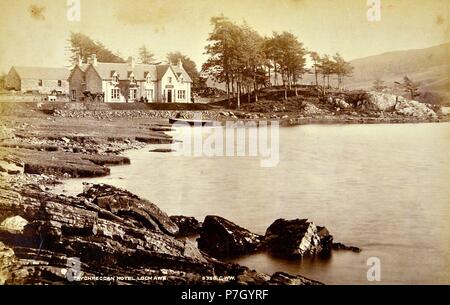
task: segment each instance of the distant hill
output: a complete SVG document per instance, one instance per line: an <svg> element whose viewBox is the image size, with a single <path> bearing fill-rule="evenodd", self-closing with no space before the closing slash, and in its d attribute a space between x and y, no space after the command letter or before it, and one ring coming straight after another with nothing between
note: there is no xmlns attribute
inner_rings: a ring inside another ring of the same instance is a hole
<svg viewBox="0 0 450 305"><path fill-rule="evenodd" d="M433 97L429 102L437 102L446 103L450 102L450 42L429 48L390 52L358 59L351 61L351 63L354 68L353 76L345 80L346 87L353 89L366 88L370 88L375 79L379 78L384 81L387 86L394 86L395 81L401 82L404 76L407 75L413 80L420 83L420 90L424 96ZM436 97L438 94L441 98Z"/></svg>

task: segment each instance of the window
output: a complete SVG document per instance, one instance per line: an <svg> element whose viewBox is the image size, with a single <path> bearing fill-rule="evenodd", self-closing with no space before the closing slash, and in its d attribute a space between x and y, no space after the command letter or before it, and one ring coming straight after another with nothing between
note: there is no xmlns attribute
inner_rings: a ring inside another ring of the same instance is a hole
<svg viewBox="0 0 450 305"><path fill-rule="evenodd" d="M75 101L76 99L76 91L74 88L72 91L72 100Z"/></svg>
<svg viewBox="0 0 450 305"><path fill-rule="evenodd" d="M172 82L172 77L168 77L168 83L171 84Z"/></svg>
<svg viewBox="0 0 450 305"><path fill-rule="evenodd" d="M129 100L135 100L137 95L137 89L129 89Z"/></svg>
<svg viewBox="0 0 450 305"><path fill-rule="evenodd" d="M119 89L115 88L114 88L112 89L111 90L111 99L114 100L119 100L119 93L120 95Z"/></svg>
<svg viewBox="0 0 450 305"><path fill-rule="evenodd" d="M146 89L146 98L149 100L153 100L153 89Z"/></svg>
<svg viewBox="0 0 450 305"><path fill-rule="evenodd" d="M186 94L185 92L187 91L183 90L178 90L178 99L183 100L186 98Z"/></svg>
<svg viewBox="0 0 450 305"><path fill-rule="evenodd" d="M58 87L61 87L62 85L62 81L60 80L58 80Z"/></svg>
<svg viewBox="0 0 450 305"><path fill-rule="evenodd" d="M42 87L43 83L43 81L42 80L38 80L38 86Z"/></svg>

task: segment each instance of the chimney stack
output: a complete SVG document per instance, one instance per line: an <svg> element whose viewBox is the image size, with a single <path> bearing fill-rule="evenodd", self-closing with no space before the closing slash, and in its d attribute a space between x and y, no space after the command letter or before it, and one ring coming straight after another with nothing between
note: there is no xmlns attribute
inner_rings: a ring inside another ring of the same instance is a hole
<svg viewBox="0 0 450 305"><path fill-rule="evenodd" d="M135 68L135 61L134 57L130 56L127 61L129 65L130 68L133 69Z"/></svg>
<svg viewBox="0 0 450 305"><path fill-rule="evenodd" d="M180 67L180 69L184 67L183 66L181 59L178 59L177 65L179 69Z"/></svg>
<svg viewBox="0 0 450 305"><path fill-rule="evenodd" d="M97 61L98 63L97 59L96 54L92 54L90 58L90 64L94 65L92 66L97 66Z"/></svg>

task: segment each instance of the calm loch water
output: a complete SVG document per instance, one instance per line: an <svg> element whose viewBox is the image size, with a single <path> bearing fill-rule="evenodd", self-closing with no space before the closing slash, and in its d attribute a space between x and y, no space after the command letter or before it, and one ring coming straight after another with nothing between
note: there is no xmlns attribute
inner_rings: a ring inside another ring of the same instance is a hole
<svg viewBox="0 0 450 305"><path fill-rule="evenodd" d="M260 159L252 157L176 157L169 153L150 153L149 148L125 153L132 159L132 165L113 167L109 177L87 179L92 182L101 182L123 187L150 200L171 215L179 214L193 216L201 220L208 214L220 215L254 232L262 234L276 218L307 218L328 228L337 241L360 247L364 250L359 254L337 250L328 260L308 259L301 261L289 261L273 258L264 253L238 258L237 262L266 273L281 271L302 275L330 284L369 284L366 275L368 268L366 262L369 257L378 257L381 262L381 283L450 283L450 123L433 124L363 125L309 125L280 129L280 163L274 168L260 168ZM57 188L71 194L81 192L81 182L86 180L74 179Z"/></svg>

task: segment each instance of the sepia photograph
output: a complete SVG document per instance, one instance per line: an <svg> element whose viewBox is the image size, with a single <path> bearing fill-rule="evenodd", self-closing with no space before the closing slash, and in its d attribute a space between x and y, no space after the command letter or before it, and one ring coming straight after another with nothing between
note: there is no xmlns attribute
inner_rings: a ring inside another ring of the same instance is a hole
<svg viewBox="0 0 450 305"><path fill-rule="evenodd" d="M269 287L319 285L449 285L450 281L450 4L449 0L99 0L0 0L0 285L117 285L174 286L173 300L214 302L275 299Z"/></svg>

